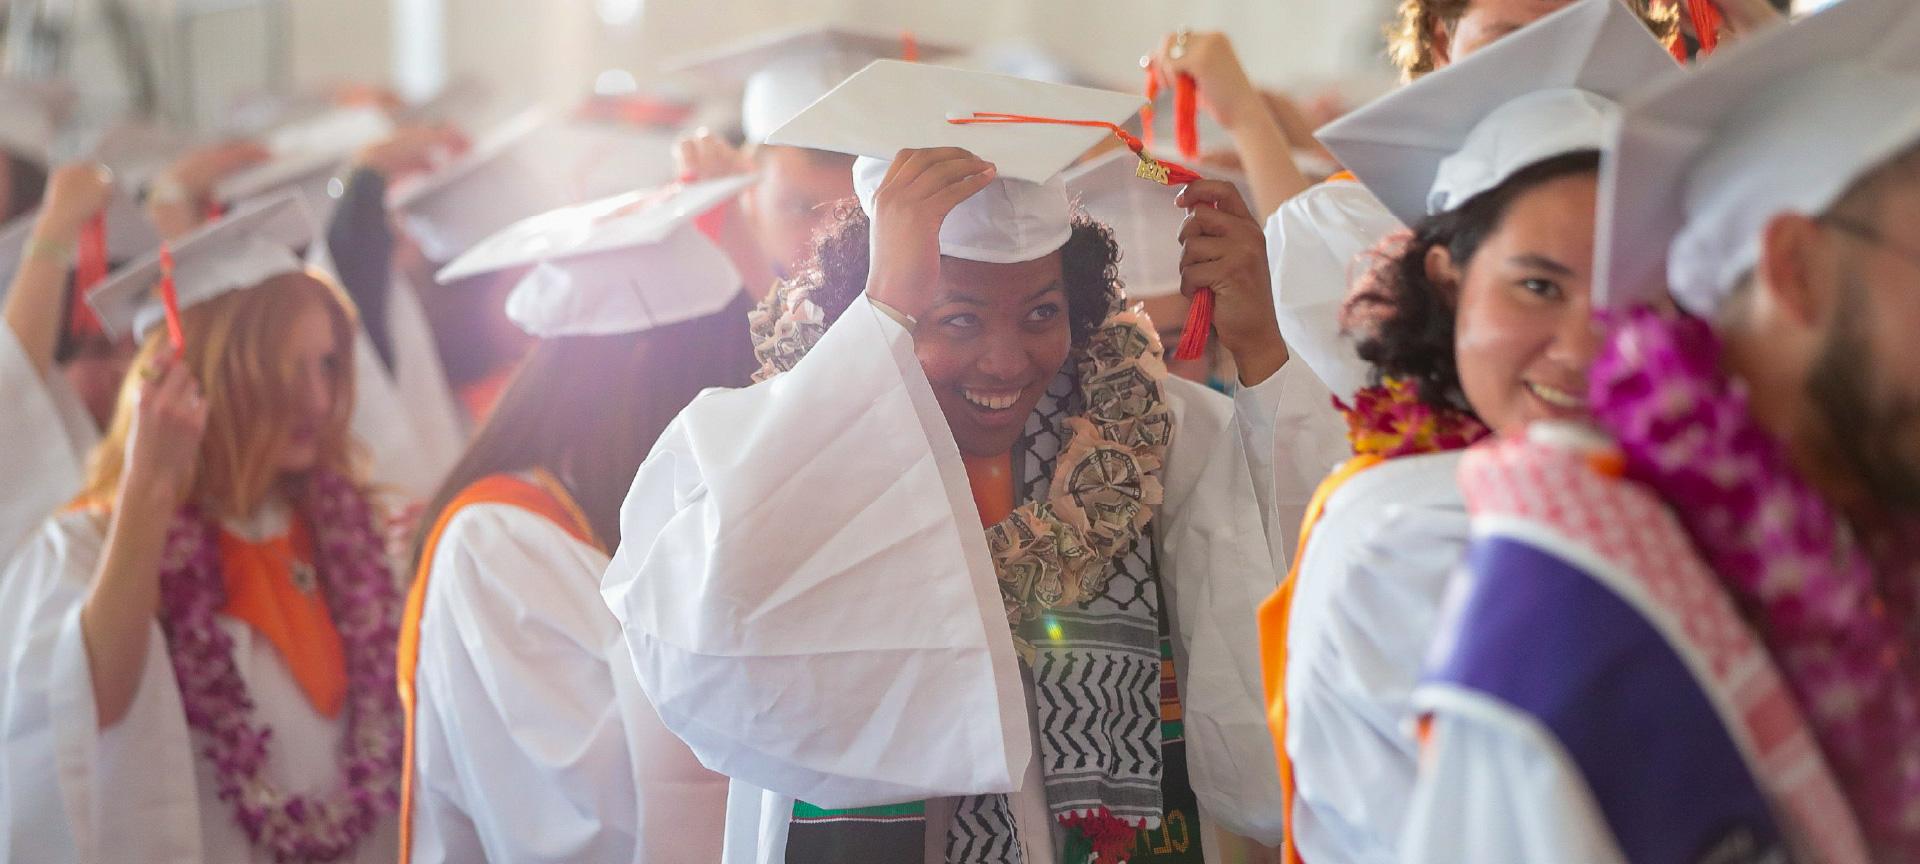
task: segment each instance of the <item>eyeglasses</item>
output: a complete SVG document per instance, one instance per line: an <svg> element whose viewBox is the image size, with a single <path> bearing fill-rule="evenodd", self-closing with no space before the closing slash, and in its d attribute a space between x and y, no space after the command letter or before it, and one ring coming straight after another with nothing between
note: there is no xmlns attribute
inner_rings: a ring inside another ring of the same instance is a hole
<svg viewBox="0 0 1920 864"><path fill-rule="evenodd" d="M1906 261L1920 269L1920 252L1890 241L1880 230L1870 225L1841 216L1827 215L1820 217L1819 222L1884 250Z"/></svg>

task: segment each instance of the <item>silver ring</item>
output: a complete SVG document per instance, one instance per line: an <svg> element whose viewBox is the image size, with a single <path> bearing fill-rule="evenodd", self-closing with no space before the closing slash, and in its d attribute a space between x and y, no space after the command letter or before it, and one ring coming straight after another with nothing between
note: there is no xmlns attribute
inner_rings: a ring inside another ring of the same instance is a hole
<svg viewBox="0 0 1920 864"><path fill-rule="evenodd" d="M1174 44L1169 52L1169 58L1177 60L1183 58L1186 52L1190 31L1188 27L1182 26L1176 31Z"/></svg>

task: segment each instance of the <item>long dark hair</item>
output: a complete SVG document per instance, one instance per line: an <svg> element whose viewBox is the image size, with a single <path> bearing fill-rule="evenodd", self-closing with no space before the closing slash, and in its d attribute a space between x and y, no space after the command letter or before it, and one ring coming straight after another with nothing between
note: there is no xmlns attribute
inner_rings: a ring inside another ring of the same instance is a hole
<svg viewBox="0 0 1920 864"><path fill-rule="evenodd" d="M1521 169L1495 188L1479 194L1455 209L1430 216L1411 229L1413 235L1398 254L1379 263L1373 273L1376 296L1362 296L1362 300L1392 309L1357 345L1359 356L1373 366L1375 378L1399 378L1413 381L1422 402L1439 409L1471 410L1462 390L1456 359L1455 330L1458 299L1455 289L1435 284L1427 274L1426 261L1430 249L1446 248L1456 266L1464 271L1487 238L1500 226L1511 204L1524 193L1558 178L1598 172L1599 152L1588 150L1555 156Z"/></svg>
<svg viewBox="0 0 1920 864"><path fill-rule="evenodd" d="M1072 345L1083 347L1107 316L1109 296L1122 288L1117 274L1120 250L1110 229L1078 211L1073 217L1071 234L1061 250ZM822 309L828 322L835 321L865 289L869 268L869 219L855 201L843 202L830 223L816 239L813 257L797 278L812 285L810 297Z"/></svg>
<svg viewBox="0 0 1920 864"><path fill-rule="evenodd" d="M491 475L543 468L561 480L588 520L597 539L611 550L620 540L618 511L642 462L668 424L705 388L746 386L753 364L745 314L751 303L744 294L719 313L638 334L571 336L541 340L530 352L505 389L497 405L440 488L421 521L413 549L413 565L417 572L427 535L454 498L474 482Z"/></svg>

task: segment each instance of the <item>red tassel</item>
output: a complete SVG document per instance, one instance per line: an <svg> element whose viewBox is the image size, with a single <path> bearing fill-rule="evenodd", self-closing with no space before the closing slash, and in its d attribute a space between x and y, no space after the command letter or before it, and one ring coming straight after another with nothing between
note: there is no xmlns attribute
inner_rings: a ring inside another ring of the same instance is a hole
<svg viewBox="0 0 1920 864"><path fill-rule="evenodd" d="M1183 330L1181 339L1173 356L1177 360L1197 360L1204 355L1213 321L1214 296L1212 289L1203 287L1196 290L1191 299L1189 314Z"/></svg>
<svg viewBox="0 0 1920 864"><path fill-rule="evenodd" d="M102 335L104 331L101 323L85 299L91 289L105 279L108 273L108 258L105 217L103 212L92 217L82 229L78 245L69 314L69 332L76 337L92 337Z"/></svg>
<svg viewBox="0 0 1920 864"><path fill-rule="evenodd" d="M224 205L218 201L214 200L209 200L204 210L205 220L209 222L217 221L223 218L226 213L226 209Z"/></svg>
<svg viewBox="0 0 1920 864"><path fill-rule="evenodd" d="M901 35L901 60L908 62L918 62L920 53L916 37L911 31L903 31Z"/></svg>
<svg viewBox="0 0 1920 864"><path fill-rule="evenodd" d="M173 358L176 363L182 361L184 354L184 335L174 278L174 261L169 245L163 243L159 251L161 274L159 284L169 341L172 347Z"/></svg>
<svg viewBox="0 0 1920 864"><path fill-rule="evenodd" d="M1687 0L1687 8L1698 39L1700 56L1710 55L1717 47L1718 33L1721 23L1721 15L1713 0Z"/></svg>
<svg viewBox="0 0 1920 864"><path fill-rule="evenodd" d="M726 223L727 207L723 204L696 216L694 222L696 229L710 240L717 244L721 242L721 233ZM682 186L696 181L690 173L683 173L676 178Z"/></svg>
<svg viewBox="0 0 1920 864"><path fill-rule="evenodd" d="M1177 77L1173 104L1177 148L1182 158L1191 161L1199 158L1199 143L1197 123L1197 85L1192 76L1184 73Z"/></svg>

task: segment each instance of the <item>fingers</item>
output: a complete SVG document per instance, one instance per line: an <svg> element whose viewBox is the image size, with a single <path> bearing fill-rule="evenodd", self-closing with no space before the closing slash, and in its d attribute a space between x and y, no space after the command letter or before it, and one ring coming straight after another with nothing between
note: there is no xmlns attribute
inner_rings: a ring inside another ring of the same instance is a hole
<svg viewBox="0 0 1920 864"><path fill-rule="evenodd" d="M1182 253L1179 267L1183 270L1199 264L1227 258L1243 246L1241 240L1210 236L1198 236L1182 243Z"/></svg>
<svg viewBox="0 0 1920 864"><path fill-rule="evenodd" d="M960 183L994 171L994 165L958 150L959 155L949 157L927 164L905 187L904 191L910 198L929 199L941 191Z"/></svg>
<svg viewBox="0 0 1920 864"><path fill-rule="evenodd" d="M1181 275L1180 293L1184 296L1191 298L1195 292L1203 288L1212 289L1221 294L1233 284L1234 262L1224 259L1205 262L1188 267L1183 267Z"/></svg>
<svg viewBox="0 0 1920 864"><path fill-rule="evenodd" d="M1191 209L1203 206L1209 206L1229 215L1250 220L1254 219L1250 208L1234 184L1225 180L1203 179L1189 184L1181 190L1176 200L1178 206Z"/></svg>
<svg viewBox="0 0 1920 864"><path fill-rule="evenodd" d="M1233 238L1258 243L1264 249L1264 234L1259 225L1249 218L1239 217L1211 207L1201 206L1190 210L1181 227L1179 238L1183 244L1193 237L1207 236Z"/></svg>

